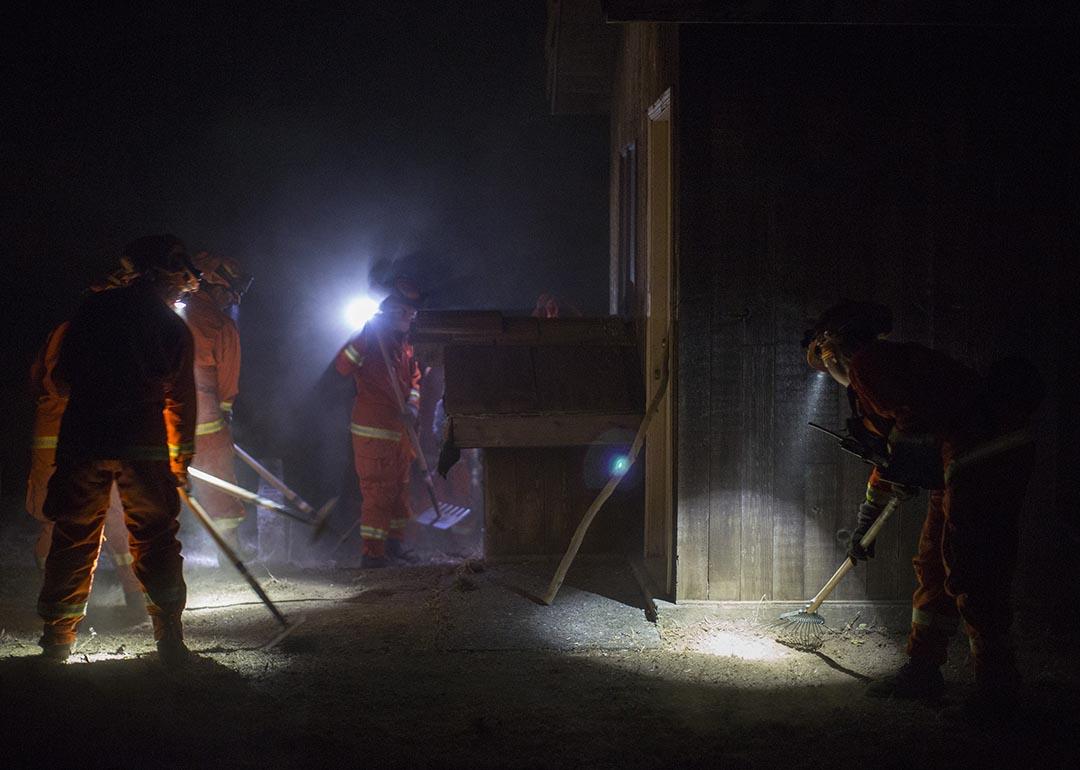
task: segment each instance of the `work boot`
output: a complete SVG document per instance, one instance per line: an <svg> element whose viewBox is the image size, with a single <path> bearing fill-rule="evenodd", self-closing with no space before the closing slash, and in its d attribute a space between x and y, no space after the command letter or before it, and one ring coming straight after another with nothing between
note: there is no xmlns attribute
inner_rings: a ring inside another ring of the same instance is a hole
<svg viewBox="0 0 1080 770"><path fill-rule="evenodd" d="M191 654L183 640L173 637L169 637L156 643L160 661L166 668L181 668L187 664L190 660Z"/></svg>
<svg viewBox="0 0 1080 770"><path fill-rule="evenodd" d="M402 542L396 539L388 539L385 545L386 557L391 561L409 564L415 562L416 558L411 550L405 548Z"/></svg>
<svg viewBox="0 0 1080 770"><path fill-rule="evenodd" d="M170 668L179 668L186 664L192 655L183 640L183 629L179 615L151 615L159 658L163 665Z"/></svg>
<svg viewBox="0 0 1080 770"><path fill-rule="evenodd" d="M38 643L42 649L41 658L50 662L61 663L65 662L71 654L73 650L73 644L69 643L64 644L50 643L43 639Z"/></svg>
<svg viewBox="0 0 1080 770"><path fill-rule="evenodd" d="M866 694L872 697L918 700L938 700L943 695L945 687L944 679L939 666L916 658L912 658L892 676L872 682L867 688Z"/></svg>

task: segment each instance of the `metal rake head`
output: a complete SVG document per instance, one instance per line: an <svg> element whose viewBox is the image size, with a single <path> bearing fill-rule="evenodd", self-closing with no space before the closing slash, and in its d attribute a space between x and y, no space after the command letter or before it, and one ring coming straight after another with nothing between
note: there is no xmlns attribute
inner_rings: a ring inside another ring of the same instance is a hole
<svg viewBox="0 0 1080 770"><path fill-rule="evenodd" d="M782 614L777 620L772 622L770 626L778 642L797 649L814 650L819 648L829 630L823 617L815 612L807 612L803 609Z"/></svg>

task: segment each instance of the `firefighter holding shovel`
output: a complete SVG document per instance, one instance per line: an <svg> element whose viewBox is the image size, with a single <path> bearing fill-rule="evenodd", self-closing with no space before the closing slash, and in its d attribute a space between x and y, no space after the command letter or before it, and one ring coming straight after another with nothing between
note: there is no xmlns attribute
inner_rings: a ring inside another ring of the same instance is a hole
<svg viewBox="0 0 1080 770"><path fill-rule="evenodd" d="M360 524L362 540L362 566L366 568L384 567L392 560L402 558L405 527L411 515L408 498L410 469L415 453L408 434L418 415L420 374L408 333L422 303L422 295L412 281L400 277L395 280L392 292L380 304L379 312L337 354L334 365L340 375L353 378L356 390L350 425L356 470L359 477L362 505ZM403 399L404 411L398 400L399 394Z"/></svg>

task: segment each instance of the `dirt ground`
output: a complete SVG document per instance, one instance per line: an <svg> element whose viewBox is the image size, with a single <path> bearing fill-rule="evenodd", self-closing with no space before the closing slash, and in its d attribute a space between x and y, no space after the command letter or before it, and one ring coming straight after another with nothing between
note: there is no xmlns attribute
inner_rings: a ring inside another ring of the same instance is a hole
<svg viewBox="0 0 1080 770"><path fill-rule="evenodd" d="M876 627L837 628L817 652L800 652L780 644L752 617L721 620L704 607L682 608L662 603L657 624L647 621L631 571L617 562L586 561L573 569L554 607L542 607L527 597L541 592L555 565L450 563L429 553L421 566L365 571L354 568L292 569L253 565L253 572L287 616L302 623L276 648L260 648L278 632L273 619L234 571L191 560L186 571L190 594L184 625L197 660L181 671L166 670L156 661L148 621L128 614L115 578L103 566L76 654L67 665L49 665L36 658L39 626L33 610L39 576L25 554L25 532L0 532L0 738L4 767L663 767L1077 767L1080 723L1080 674L1074 635L1021 616L1018 632L1026 681L1022 704L993 724L970 720L961 705L971 686L960 641L947 673L949 696L937 705L872 700L863 695L864 683L903 661L903 634Z"/></svg>

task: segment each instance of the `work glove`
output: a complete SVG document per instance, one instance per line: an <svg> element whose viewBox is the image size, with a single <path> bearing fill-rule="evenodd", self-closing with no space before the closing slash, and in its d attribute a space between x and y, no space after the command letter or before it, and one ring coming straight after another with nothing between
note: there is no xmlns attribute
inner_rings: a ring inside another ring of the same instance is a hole
<svg viewBox="0 0 1080 770"><path fill-rule="evenodd" d="M852 532L847 556L855 562L867 560L874 557L875 551L875 541L863 548L861 541L884 509L865 501L859 508L856 526Z"/></svg>
<svg viewBox="0 0 1080 770"><path fill-rule="evenodd" d="M176 487L182 489L186 492L190 492L191 488L191 482L188 472L188 468L194 456L183 454L170 458L170 469L175 479Z"/></svg>

